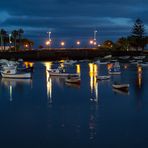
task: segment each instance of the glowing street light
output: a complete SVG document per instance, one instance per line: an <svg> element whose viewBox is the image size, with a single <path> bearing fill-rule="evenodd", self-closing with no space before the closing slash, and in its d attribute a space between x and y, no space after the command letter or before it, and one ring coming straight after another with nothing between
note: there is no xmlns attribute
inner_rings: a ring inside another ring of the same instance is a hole
<svg viewBox="0 0 148 148"><path fill-rule="evenodd" d="M76 44L79 45L81 44L80 41L77 41Z"/></svg>
<svg viewBox="0 0 148 148"><path fill-rule="evenodd" d="M46 45L50 45L50 41L46 41Z"/></svg>
<svg viewBox="0 0 148 148"><path fill-rule="evenodd" d="M51 44L51 40L47 40L49 41L45 41L47 42L45 43L48 47L49 48Z"/></svg>
<svg viewBox="0 0 148 148"><path fill-rule="evenodd" d="M65 42L63 41L60 43L62 47L65 46Z"/></svg>
<svg viewBox="0 0 148 148"><path fill-rule="evenodd" d="M95 40L94 44L96 47L97 44Z"/></svg>
<svg viewBox="0 0 148 148"><path fill-rule="evenodd" d="M89 43L92 45L94 43L93 39L92 41L91 39Z"/></svg>
<svg viewBox="0 0 148 148"><path fill-rule="evenodd" d="M25 44L25 47L28 48L28 44Z"/></svg>

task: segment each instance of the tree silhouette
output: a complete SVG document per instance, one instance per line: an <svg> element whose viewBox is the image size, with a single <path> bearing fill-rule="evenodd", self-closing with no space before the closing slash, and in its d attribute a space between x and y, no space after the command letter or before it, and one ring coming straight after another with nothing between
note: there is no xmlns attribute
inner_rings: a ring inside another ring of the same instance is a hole
<svg viewBox="0 0 148 148"><path fill-rule="evenodd" d="M16 46L17 38L19 34L17 30L13 30L12 32L12 36L14 40L14 44L15 50L16 52Z"/></svg>
<svg viewBox="0 0 148 148"><path fill-rule="evenodd" d="M1 29L0 32L0 36L1 40L0 38L1 48L3 50L5 50L5 39L7 36L7 32L3 29Z"/></svg>
<svg viewBox="0 0 148 148"><path fill-rule="evenodd" d="M142 21L138 18L135 22L134 26L133 26L131 39L133 40L132 46L134 46L138 51L139 47L140 49L144 49L145 44L144 46L144 39L145 41L144 36L144 25Z"/></svg>
<svg viewBox="0 0 148 148"><path fill-rule="evenodd" d="M18 31L19 43L19 48L21 48L22 42L22 38L24 31L23 29L19 29Z"/></svg>

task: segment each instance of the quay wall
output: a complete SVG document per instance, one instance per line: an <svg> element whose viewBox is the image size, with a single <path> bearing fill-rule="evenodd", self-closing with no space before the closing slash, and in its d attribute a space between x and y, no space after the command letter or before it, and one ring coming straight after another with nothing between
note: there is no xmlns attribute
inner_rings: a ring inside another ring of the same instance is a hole
<svg viewBox="0 0 148 148"><path fill-rule="evenodd" d="M38 61L49 61L53 60L70 59L76 60L89 59L93 59L97 57L103 57L107 55L118 56L122 56L126 55L135 56L146 54L148 54L147 52L135 51L109 51L97 49L92 48L94 49L48 49L36 50L20 51L14 52L16 51L10 52L11 51L6 51L0 52L0 59L17 59L21 58L25 60Z"/></svg>

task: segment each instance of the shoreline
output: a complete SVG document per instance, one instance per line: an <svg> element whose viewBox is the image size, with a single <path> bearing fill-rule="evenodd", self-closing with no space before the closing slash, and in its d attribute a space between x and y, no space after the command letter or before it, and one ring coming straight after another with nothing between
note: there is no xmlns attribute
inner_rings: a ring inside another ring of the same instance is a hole
<svg viewBox="0 0 148 148"><path fill-rule="evenodd" d="M90 59L94 59L98 57L103 57L108 55L112 55L113 57L126 56L133 56L148 55L148 52L146 51L107 51L93 48L87 49L76 49L72 48L74 49L48 49L36 50L18 51L17 52L7 51L0 52L0 59L7 59L9 60L14 59L16 60L22 58L20 59L31 61L48 61L65 60L67 59L72 60L79 60Z"/></svg>

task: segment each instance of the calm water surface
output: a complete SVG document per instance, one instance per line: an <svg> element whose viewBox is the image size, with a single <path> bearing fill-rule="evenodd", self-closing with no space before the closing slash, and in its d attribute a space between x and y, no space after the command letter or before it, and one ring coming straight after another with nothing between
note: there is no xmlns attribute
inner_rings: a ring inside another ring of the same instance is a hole
<svg viewBox="0 0 148 148"><path fill-rule="evenodd" d="M55 148L61 147L70 148L80 148L84 147L99 148L140 148L138 147L147 148L148 146L148 68L141 68L136 66L136 65L122 64L122 74L118 76L112 76L110 80L106 81L97 81L95 77L98 74L105 75L109 66L103 65L99 66L89 62L79 63L73 66L66 67L66 71L81 73L81 77L82 81L80 86L71 86L65 84L64 79L56 77L49 77L48 73L45 69L52 68L56 68L58 63L46 62L37 62L33 64L35 68L32 80L14 80L1 78L0 81L0 147L4 148L7 147L16 147ZM112 83L116 81L118 82L129 83L130 85L129 93L117 92L112 89Z"/></svg>

